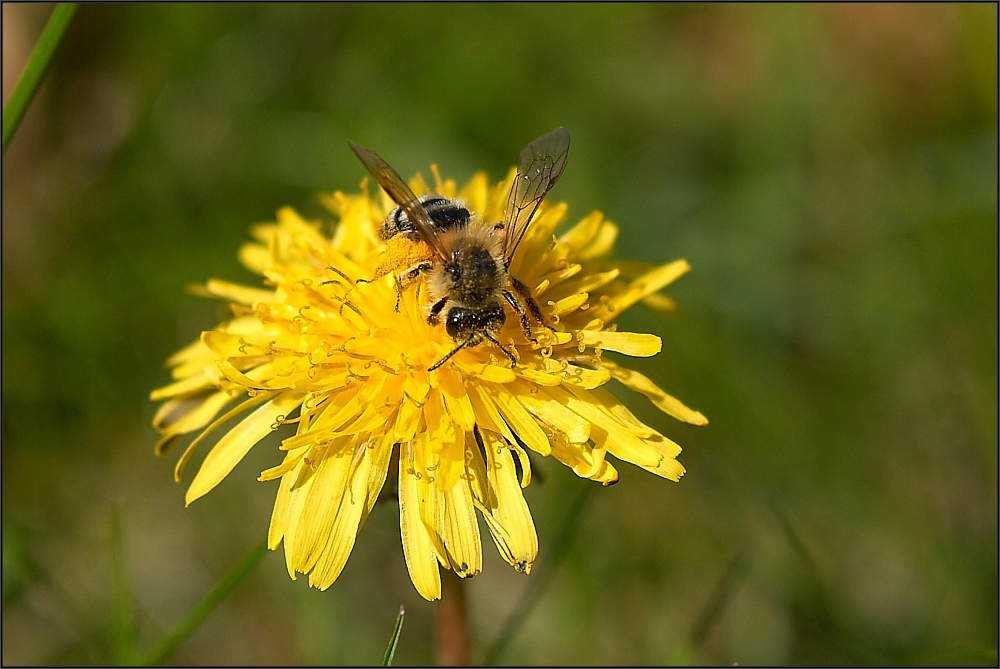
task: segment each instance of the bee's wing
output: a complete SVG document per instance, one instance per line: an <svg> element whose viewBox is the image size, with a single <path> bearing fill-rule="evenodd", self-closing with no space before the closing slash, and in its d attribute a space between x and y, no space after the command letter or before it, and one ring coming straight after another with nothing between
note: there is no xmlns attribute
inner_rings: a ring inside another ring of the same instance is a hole
<svg viewBox="0 0 1000 669"><path fill-rule="evenodd" d="M560 127L535 140L523 149L520 155L516 176L508 196L504 212L505 236L504 254L508 264L525 233L541 201L559 178L566 164L570 145L570 134L564 127Z"/></svg>
<svg viewBox="0 0 1000 669"><path fill-rule="evenodd" d="M350 147L375 180L404 212L417 229L422 239L445 261L448 256L448 252L436 231L434 222L418 198L393 168L374 151L348 141Z"/></svg>

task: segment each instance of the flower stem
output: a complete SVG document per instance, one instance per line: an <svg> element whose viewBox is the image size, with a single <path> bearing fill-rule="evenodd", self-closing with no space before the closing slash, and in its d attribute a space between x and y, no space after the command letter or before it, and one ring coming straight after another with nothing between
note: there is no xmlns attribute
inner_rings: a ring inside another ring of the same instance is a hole
<svg viewBox="0 0 1000 669"><path fill-rule="evenodd" d="M442 597L436 608L436 646L438 666L468 666L470 662L466 605L462 579L450 570L442 570Z"/></svg>
<svg viewBox="0 0 1000 669"><path fill-rule="evenodd" d="M77 3L60 3L54 9L20 77L3 109L2 147L4 152L8 147L10 140L21 121L44 77L53 56L77 8Z"/></svg>

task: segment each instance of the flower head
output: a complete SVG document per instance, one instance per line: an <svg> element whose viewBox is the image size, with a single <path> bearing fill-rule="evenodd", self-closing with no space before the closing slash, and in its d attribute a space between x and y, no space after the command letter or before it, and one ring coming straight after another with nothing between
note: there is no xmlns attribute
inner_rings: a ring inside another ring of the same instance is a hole
<svg viewBox="0 0 1000 669"><path fill-rule="evenodd" d="M283 424L295 425L295 434L282 440L283 461L260 474L259 481L280 480L267 540L272 551L283 541L288 574L306 573L312 586L327 588L338 577L395 461L403 550L410 577L423 598L440 597L439 564L466 578L479 572L483 563L477 508L502 556L519 571L528 573L538 551L533 521L522 494L532 475L528 451L557 458L580 476L609 485L619 480L608 454L676 482L683 473L677 444L641 422L604 387L612 378L649 398L659 409L683 421L704 425L706 419L657 387L649 378L607 359L605 350L643 358L661 351L658 336L617 331L613 319L636 302L670 303L656 293L690 268L682 259L624 280L621 266L608 260L618 228L596 211L556 238L553 231L566 215L566 204L543 205L510 263L510 272L530 289L552 328L536 327L532 342L511 317L497 339L517 358L514 365L491 343L464 348L435 370L428 369L456 347L441 325L428 325L425 283L419 282L403 291L397 310L397 289L392 275L368 282L385 263L378 227L393 205L384 193L371 198L364 187L358 195L335 194L324 202L339 219L331 238L288 208L279 211L276 222L256 226L239 257L248 268L263 275L266 288L251 288L211 279L202 292L231 302L234 316L167 360L176 381L152 392L151 399L164 401L153 422L163 435L156 452L162 453L182 435L200 431L180 459L175 474L179 482L195 447L236 416L244 417L211 448L185 495L188 505L214 488L257 442ZM492 188L480 173L459 191L432 168L437 182L432 192L418 175L410 184L415 193L458 197L485 220L499 220L514 175Z"/></svg>

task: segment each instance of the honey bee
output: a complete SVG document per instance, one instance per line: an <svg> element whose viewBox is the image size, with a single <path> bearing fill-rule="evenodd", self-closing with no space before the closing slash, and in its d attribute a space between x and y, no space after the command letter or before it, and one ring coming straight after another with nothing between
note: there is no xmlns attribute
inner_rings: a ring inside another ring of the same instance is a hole
<svg viewBox="0 0 1000 669"><path fill-rule="evenodd" d="M428 322L433 325L443 321L447 333L458 345L428 370L437 369L462 349L488 341L500 349L514 366L517 358L496 338L506 321L505 302L517 315L526 338L533 342L529 314L541 325L546 326L541 310L525 285L508 272L511 260L543 199L559 179L566 164L570 145L570 133L560 127L533 141L521 151L516 174L505 204L503 222L488 222L469 211L462 202L437 195L417 197L393 168L372 150L348 142L351 148L371 175L397 205L382 224L380 234L387 243L387 259L376 272L375 278L404 267L404 271L396 276L398 292L425 273L429 297Z"/></svg>

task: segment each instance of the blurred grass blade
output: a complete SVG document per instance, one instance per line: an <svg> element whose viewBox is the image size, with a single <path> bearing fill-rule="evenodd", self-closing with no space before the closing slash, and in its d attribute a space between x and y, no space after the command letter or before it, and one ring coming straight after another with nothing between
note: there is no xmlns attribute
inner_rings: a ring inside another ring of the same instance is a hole
<svg viewBox="0 0 1000 669"><path fill-rule="evenodd" d="M570 508L550 553L549 559L539 571L538 579L523 597L517 608L508 620L503 630L486 654L484 665L496 665L503 655L507 647L537 603L569 548L577 522L593 488L594 484L585 484Z"/></svg>
<svg viewBox="0 0 1000 669"><path fill-rule="evenodd" d="M194 631L203 620L207 617L258 564L267 551L266 539L259 544L219 582L216 586L188 615L174 630L162 638L146 656L142 664L149 666L160 664L174 649L182 641Z"/></svg>
<svg viewBox="0 0 1000 669"><path fill-rule="evenodd" d="M3 110L3 127L2 147L5 152L12 137L43 80L52 59L77 8L77 3L61 3L56 6Z"/></svg>
<svg viewBox="0 0 1000 669"><path fill-rule="evenodd" d="M694 649L700 650L705 640L717 621L726 609L737 589L749 573L751 565L750 557L745 550L741 550L732 561L720 580L693 628L690 645Z"/></svg>
<svg viewBox="0 0 1000 669"><path fill-rule="evenodd" d="M113 625L114 630L113 643L115 663L120 666L134 665L138 659L138 637L131 593L129 589L122 534L121 511L119 505L113 505L111 511L111 565L113 585L114 618Z"/></svg>
<svg viewBox="0 0 1000 669"><path fill-rule="evenodd" d="M381 662L381 666L391 666L402 628L405 611L404 606L401 605L395 623L390 640Z"/></svg>
<svg viewBox="0 0 1000 669"><path fill-rule="evenodd" d="M815 578L817 583L822 584L822 573L816 560L799 535L784 512L775 504L771 502L770 507L787 539L789 543L813 577Z"/></svg>

